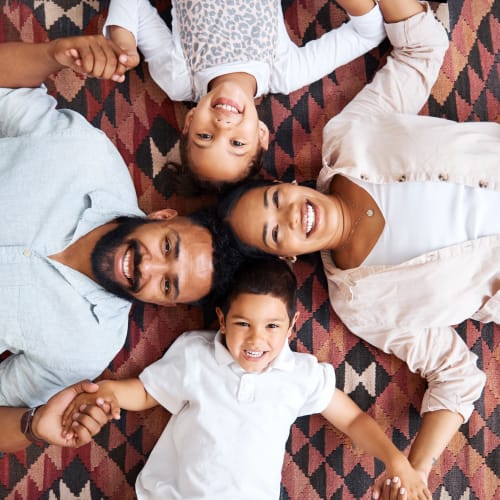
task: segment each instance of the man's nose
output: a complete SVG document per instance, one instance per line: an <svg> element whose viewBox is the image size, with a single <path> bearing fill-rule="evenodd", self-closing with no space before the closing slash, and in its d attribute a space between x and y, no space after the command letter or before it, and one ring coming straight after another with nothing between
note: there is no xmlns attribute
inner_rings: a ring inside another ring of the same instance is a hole
<svg viewBox="0 0 500 500"><path fill-rule="evenodd" d="M170 266L164 258L155 257L150 255L148 256L143 256L141 263L140 268L141 275L145 278L152 276L158 273L164 274Z"/></svg>

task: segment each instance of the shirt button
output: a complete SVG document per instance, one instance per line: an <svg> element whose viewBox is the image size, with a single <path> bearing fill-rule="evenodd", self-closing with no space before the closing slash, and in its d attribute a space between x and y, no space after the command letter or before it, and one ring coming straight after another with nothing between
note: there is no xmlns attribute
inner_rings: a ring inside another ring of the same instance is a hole
<svg viewBox="0 0 500 500"><path fill-rule="evenodd" d="M488 186L488 182L484 180L480 180L478 183L479 187L482 188L487 188Z"/></svg>
<svg viewBox="0 0 500 500"><path fill-rule="evenodd" d="M439 179L439 180L443 181L447 181L448 179L448 174L441 173L441 175L440 173L438 177Z"/></svg>
<svg viewBox="0 0 500 500"><path fill-rule="evenodd" d="M400 176L398 180L400 182L405 182L406 180L406 174L405 176L404 174Z"/></svg>
<svg viewBox="0 0 500 500"><path fill-rule="evenodd" d="M366 180L364 181L368 180L368 176L364 174L361 174L360 177L361 180Z"/></svg>
<svg viewBox="0 0 500 500"><path fill-rule="evenodd" d="M25 257L31 257L32 253L30 249L24 249L23 252L22 252Z"/></svg>

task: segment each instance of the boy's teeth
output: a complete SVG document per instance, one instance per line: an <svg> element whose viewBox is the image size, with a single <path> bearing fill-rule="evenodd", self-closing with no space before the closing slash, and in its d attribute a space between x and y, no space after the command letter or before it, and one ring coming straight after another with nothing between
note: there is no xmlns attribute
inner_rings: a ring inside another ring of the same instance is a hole
<svg viewBox="0 0 500 500"><path fill-rule="evenodd" d="M307 205L307 215L306 234L310 233L314 225L315 219L315 213L313 208L308 202Z"/></svg>
<svg viewBox="0 0 500 500"><path fill-rule="evenodd" d="M245 351L248 356L257 358L263 355L263 351L249 351L247 350Z"/></svg>
<svg viewBox="0 0 500 500"><path fill-rule="evenodd" d="M238 113L238 111L235 107L228 104L217 104L215 107L219 109L223 109L227 111L229 111L233 113Z"/></svg>

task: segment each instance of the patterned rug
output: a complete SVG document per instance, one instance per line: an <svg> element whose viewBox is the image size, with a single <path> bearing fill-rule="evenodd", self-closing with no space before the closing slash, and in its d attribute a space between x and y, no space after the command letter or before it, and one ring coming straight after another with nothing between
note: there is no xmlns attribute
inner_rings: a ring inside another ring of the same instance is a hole
<svg viewBox="0 0 500 500"><path fill-rule="evenodd" d="M133 178L141 207L147 212L169 205L187 213L210 199L185 200L174 196L169 185L166 162L178 156L177 139L188 105L171 102L152 81L144 64L129 74L124 84L84 79L65 69L47 83L61 105L80 111L94 125L104 130L120 150ZM25 451L0 457L0 498L15 499L127 499L134 498L134 481L169 417L162 408L130 414L104 428L93 443L78 450L31 446ZM324 277L315 256L296 265L300 288L299 327L292 343L295 350L311 352L335 365L339 386L376 418L401 450L407 450L420 424L419 407L425 387L419 376L410 374L403 363L372 348L349 333L329 307ZM500 120L499 50L500 46L500 0L452 0L447 4L431 4L449 31L452 42L433 93L422 113L459 120ZM287 96L266 96L258 108L262 118L271 128L271 145L265 168L268 175L297 181L315 178L321 166L321 133L326 121L349 101L382 64L390 46L386 43L314 85ZM463 426L432 470L430 485L434 499L499 499L500 453L499 397L500 326L466 321L457 330L477 356L488 377L487 386L469 422ZM381 463L364 455L317 416L299 419L292 429L284 462L282 499L299 500L328 499L370 499L370 485L382 469ZM53 37L99 32L104 22L108 2L99 0L1 0L0 5L0 40L44 41ZM203 313L195 308L141 306L132 310L129 339L104 376L121 377L137 375L143 367L157 359L178 334L204 325ZM285 17L292 39L299 44L314 38L345 21L346 15L335 3L324 0L282 0ZM169 22L169 0L154 2Z"/></svg>

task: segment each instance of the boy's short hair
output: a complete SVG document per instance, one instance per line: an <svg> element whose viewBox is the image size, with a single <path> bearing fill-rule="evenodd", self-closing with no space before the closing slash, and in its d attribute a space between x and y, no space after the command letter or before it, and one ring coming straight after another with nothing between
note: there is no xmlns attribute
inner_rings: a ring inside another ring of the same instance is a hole
<svg viewBox="0 0 500 500"><path fill-rule="evenodd" d="M240 295L244 293L263 295L270 295L283 301L286 307L290 323L295 315L297 304L297 281L295 276L288 263L280 258L274 257L254 259L247 259L239 268L235 275L228 292L220 307L226 317L233 301Z"/></svg>
<svg viewBox="0 0 500 500"><path fill-rule="evenodd" d="M180 165L174 165L177 167L171 175L175 192L180 195L188 197L197 196L206 192L219 193L223 193L238 184L242 182L255 177L261 170L263 166L264 148L259 144L257 151L250 161L247 170L241 178L233 182L221 181L213 181L200 178L193 170L189 158L187 144L188 146L188 134L182 134L179 141Z"/></svg>

